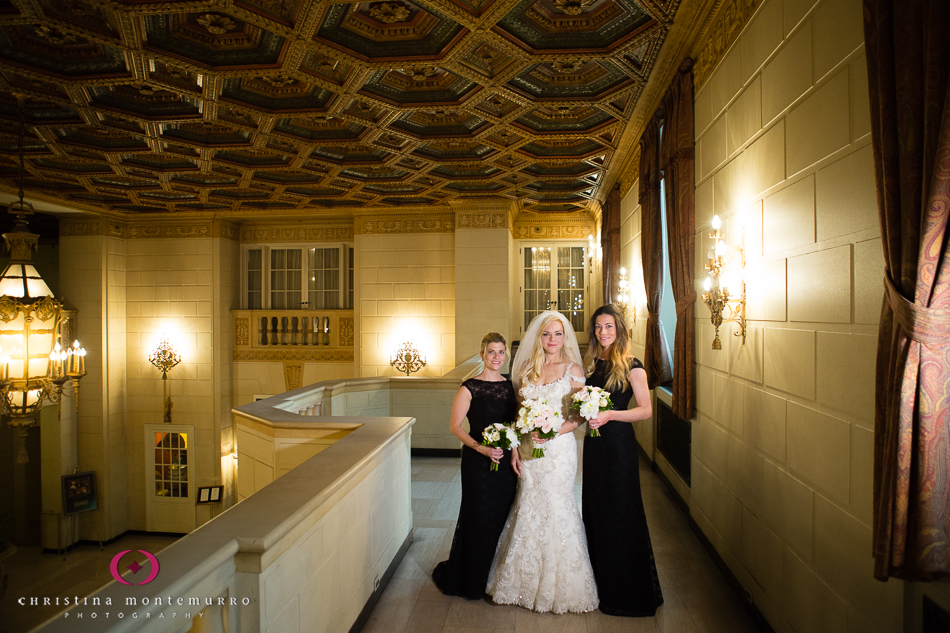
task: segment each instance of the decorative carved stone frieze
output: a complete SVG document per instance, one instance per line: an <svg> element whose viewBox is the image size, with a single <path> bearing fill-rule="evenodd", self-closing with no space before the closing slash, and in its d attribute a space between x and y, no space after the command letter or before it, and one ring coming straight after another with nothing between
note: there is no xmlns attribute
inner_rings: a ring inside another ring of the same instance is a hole
<svg viewBox="0 0 950 633"><path fill-rule="evenodd" d="M515 239L557 239L586 240L588 236L596 233L595 221L589 215L577 213L571 214L551 213L543 214L523 214L517 218L512 228L512 234Z"/></svg>
<svg viewBox="0 0 950 633"><path fill-rule="evenodd" d="M263 226L253 225L240 227L240 238L243 243L301 242L340 241L352 241L354 233L352 222L345 225L313 226Z"/></svg>
<svg viewBox="0 0 950 633"><path fill-rule="evenodd" d="M246 318L234 318L234 344L237 346L245 346L250 344L249 329L249 320Z"/></svg>
<svg viewBox="0 0 950 633"><path fill-rule="evenodd" d="M441 214L413 215L406 215L402 216L394 214L383 219L373 218L358 218L357 223L358 234L385 234L408 233L444 233L453 232L455 228L455 217L453 213L440 213Z"/></svg>
<svg viewBox="0 0 950 633"><path fill-rule="evenodd" d="M353 318L340 318L340 346L354 346L354 335L355 331Z"/></svg>
<svg viewBox="0 0 950 633"><path fill-rule="evenodd" d="M60 222L60 235L64 237L83 236L104 236L128 239L191 238L222 238L234 241L239 239L238 226L228 221L212 220L176 221L139 223L116 221L102 219L100 220L64 220Z"/></svg>
<svg viewBox="0 0 950 633"><path fill-rule="evenodd" d="M744 26L755 12L763 0L725 0L722 5L712 26L705 44L694 57L695 61L693 70L694 76L694 87L697 92L702 87L712 74L715 68L725 55L727 51L736 39Z"/></svg>
<svg viewBox="0 0 950 633"><path fill-rule="evenodd" d="M296 389L302 386L303 370L303 364L299 362L292 362L284 361L283 365L285 380L285 387L287 391Z"/></svg>
<svg viewBox="0 0 950 633"><path fill-rule="evenodd" d="M504 228L508 227L508 213L460 213L456 215L457 229L464 229L468 228L473 229Z"/></svg>

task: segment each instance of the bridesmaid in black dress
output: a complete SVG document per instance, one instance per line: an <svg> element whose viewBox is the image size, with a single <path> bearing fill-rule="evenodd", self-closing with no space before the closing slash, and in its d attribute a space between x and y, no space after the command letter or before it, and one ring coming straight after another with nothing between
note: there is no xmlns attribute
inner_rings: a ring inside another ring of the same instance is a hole
<svg viewBox="0 0 950 633"><path fill-rule="evenodd" d="M493 332L483 337L480 354L485 364L485 370L474 378L465 381L456 394L451 412L450 429L463 443L461 466L462 494L460 510L449 559L438 564L432 574L433 580L443 594L481 600L485 594L488 576L500 535L503 529L516 492L517 477L511 468L502 467L495 471L490 470L491 463L511 460L510 451L482 445L482 430L490 424L514 422L517 410L517 402L512 383L500 373L506 359L506 347L503 335ZM470 430L467 434L461 425L467 415Z"/></svg>
<svg viewBox="0 0 950 633"><path fill-rule="evenodd" d="M591 374L585 385L600 387L610 392L614 408L600 413L589 421L591 429L598 429L601 436L584 438L582 510L591 562L600 597L600 611L609 615L632 617L653 616L663 601L640 491L637 442L632 422L650 419L652 410L646 374L640 361L628 354L628 332L621 312L611 303L596 310L589 323L589 345L584 367ZM627 410L631 397L635 397L635 408Z"/></svg>

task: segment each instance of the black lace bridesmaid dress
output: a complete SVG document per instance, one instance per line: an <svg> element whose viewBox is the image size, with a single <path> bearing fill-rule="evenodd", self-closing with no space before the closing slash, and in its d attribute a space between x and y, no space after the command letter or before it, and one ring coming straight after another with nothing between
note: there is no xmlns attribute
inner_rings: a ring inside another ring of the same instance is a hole
<svg viewBox="0 0 950 633"><path fill-rule="evenodd" d="M497 471L490 471L491 459L468 447L463 447L461 465L462 494L460 510L449 559L438 564L432 574L434 582L444 594L480 600L485 594L489 572L500 535L503 529L516 492L517 478L510 466L510 451L506 451ZM468 416L471 437L481 444L483 429L490 424L514 422L517 411L516 395L510 380L488 381L469 379L462 384L473 394Z"/></svg>
<svg viewBox="0 0 950 633"><path fill-rule="evenodd" d="M584 437L582 510L591 562L598 588L601 612L610 615L633 617L653 616L663 601L642 501L639 478L638 449L633 425L627 422L611 421L600 427L601 437ZM586 385L606 388L610 362L598 359L594 372L587 380ZM610 392L614 410L626 410L633 394L630 386L625 380L624 391ZM632 367L642 368L640 361L634 358Z"/></svg>

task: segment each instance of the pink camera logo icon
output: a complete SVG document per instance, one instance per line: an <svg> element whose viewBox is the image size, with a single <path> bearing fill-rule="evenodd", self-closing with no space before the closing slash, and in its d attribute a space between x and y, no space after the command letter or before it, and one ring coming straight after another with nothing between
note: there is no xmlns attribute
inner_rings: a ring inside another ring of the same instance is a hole
<svg viewBox="0 0 950 633"><path fill-rule="evenodd" d="M159 572L160 565L154 554L144 550L136 550L145 556L150 565L150 573L143 581L136 583L129 582L120 576L119 566L121 559L125 555L133 550L125 550L116 554L112 559L110 565L110 571L114 579L118 582L127 585L146 585L155 579ZM134 561L126 568L131 570L133 574L137 574L143 567Z"/></svg>

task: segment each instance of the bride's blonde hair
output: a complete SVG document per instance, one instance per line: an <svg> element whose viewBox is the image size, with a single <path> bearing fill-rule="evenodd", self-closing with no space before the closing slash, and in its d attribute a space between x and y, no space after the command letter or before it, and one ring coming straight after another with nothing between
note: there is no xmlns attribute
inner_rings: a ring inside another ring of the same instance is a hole
<svg viewBox="0 0 950 633"><path fill-rule="evenodd" d="M542 320L527 362L521 367L521 375L517 377L517 384L538 383L543 373L543 365L545 356L541 334L552 322L557 321L561 324L565 342L560 351L561 360L581 365L581 359L575 357L572 347L566 344L567 340L567 329L570 325L563 316L558 313L549 314Z"/></svg>

